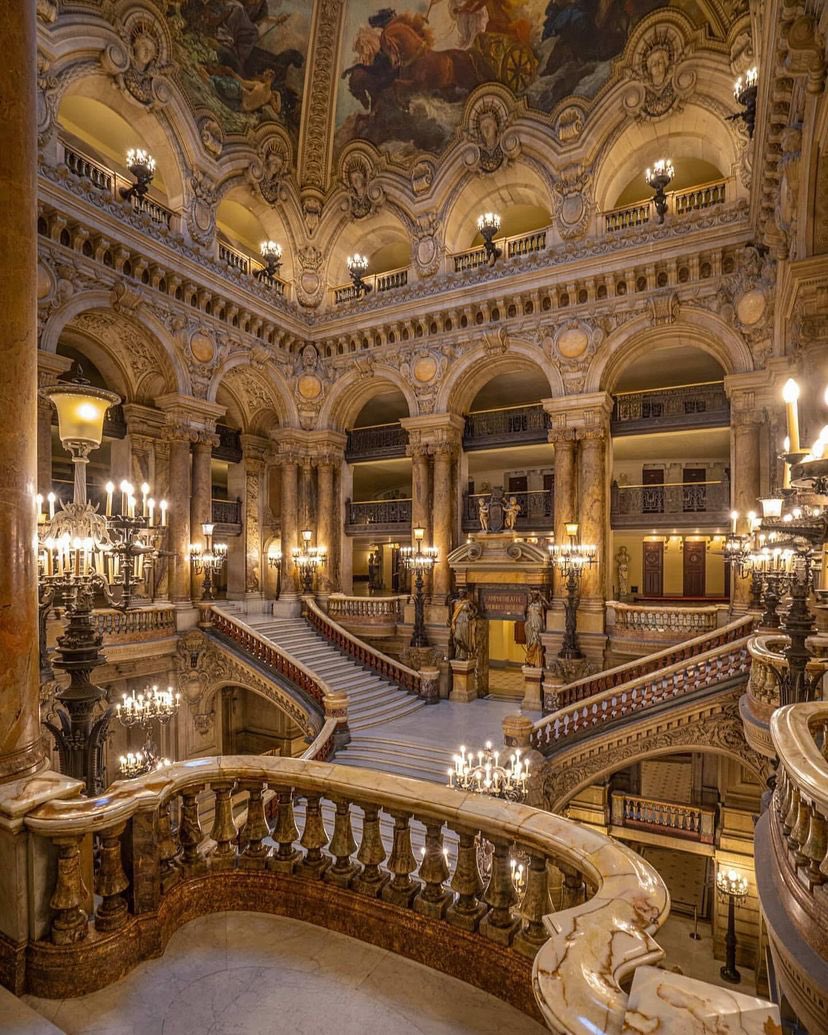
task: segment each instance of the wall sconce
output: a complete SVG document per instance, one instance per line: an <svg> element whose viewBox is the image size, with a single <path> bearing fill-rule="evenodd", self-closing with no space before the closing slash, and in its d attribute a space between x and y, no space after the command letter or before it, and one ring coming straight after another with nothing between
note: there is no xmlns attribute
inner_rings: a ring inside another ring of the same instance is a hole
<svg viewBox="0 0 828 1035"><path fill-rule="evenodd" d="M140 148L134 148L127 151L126 163L136 182L129 187L120 189L121 196L125 201L134 198L143 199L147 193L153 178L156 166L155 159L146 151Z"/></svg>
<svg viewBox="0 0 828 1035"><path fill-rule="evenodd" d="M674 166L671 159L659 159L652 168L648 168L645 173L645 179L647 183L655 192L653 199L658 218L659 224L663 224L668 205L665 191L675 174Z"/></svg>
<svg viewBox="0 0 828 1035"><path fill-rule="evenodd" d="M282 248L277 242L270 240L266 240L261 243L260 248L260 254L265 265L256 271L254 275L257 279L274 279L278 274L282 259Z"/></svg>

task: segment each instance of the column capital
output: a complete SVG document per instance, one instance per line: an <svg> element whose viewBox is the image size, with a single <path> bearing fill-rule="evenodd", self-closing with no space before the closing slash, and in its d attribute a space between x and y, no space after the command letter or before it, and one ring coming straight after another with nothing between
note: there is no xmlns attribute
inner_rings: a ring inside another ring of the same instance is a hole
<svg viewBox="0 0 828 1035"><path fill-rule="evenodd" d="M579 432L584 429L603 428L608 432L610 416L615 402L609 392L602 391L574 396L567 396L545 399L540 402L550 419L550 441L553 433L572 431Z"/></svg>
<svg viewBox="0 0 828 1035"><path fill-rule="evenodd" d="M187 423L195 432L204 431L214 434L217 421L225 414L226 408L215 403L186 396L176 393L169 393L156 399L157 408L166 414L168 419L180 423Z"/></svg>
<svg viewBox="0 0 828 1035"><path fill-rule="evenodd" d="M401 419L400 424L409 435L408 455L413 456L419 451L435 454L437 450L444 452L448 449L459 450L466 421L458 415L449 413L423 415Z"/></svg>
<svg viewBox="0 0 828 1035"><path fill-rule="evenodd" d="M273 450L273 446L271 440L265 437L251 434L243 433L240 438L244 462L259 462L264 463L272 458Z"/></svg>
<svg viewBox="0 0 828 1035"><path fill-rule="evenodd" d="M128 434L151 438L160 438L165 434L165 430L169 423L168 415L158 409L134 403L124 403L123 408Z"/></svg>

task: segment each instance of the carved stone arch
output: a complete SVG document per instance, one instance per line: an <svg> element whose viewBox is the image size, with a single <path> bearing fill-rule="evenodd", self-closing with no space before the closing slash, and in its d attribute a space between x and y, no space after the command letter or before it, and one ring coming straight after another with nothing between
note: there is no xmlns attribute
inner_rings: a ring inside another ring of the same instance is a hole
<svg viewBox="0 0 828 1035"><path fill-rule="evenodd" d="M322 724L319 717L301 707L298 702L278 685L252 675L241 666L236 666L233 673L219 679L208 688L199 704L199 710L209 713L217 713L216 702L225 687L240 687L266 700L277 708L301 729L305 736L312 739L319 733Z"/></svg>
<svg viewBox="0 0 828 1035"><path fill-rule="evenodd" d="M340 286L348 282L346 263L347 256L355 252L366 253L366 243L370 243L372 251L368 253L369 260L380 248L399 242L404 243L411 249L413 224L410 215L395 203L389 203L360 220L353 220L347 210L338 209L335 224L326 223L330 234L328 238L328 259L326 265L327 280L330 286ZM369 267L369 273L376 272Z"/></svg>
<svg viewBox="0 0 828 1035"><path fill-rule="evenodd" d="M754 362L749 347L735 331L716 315L704 310L681 307L678 319L672 323L654 326L650 316L641 316L623 325L607 337L597 351L588 370L584 387L584 392L612 391L624 367L661 345L685 345L699 349L714 357L721 365L725 374L744 373L754 370Z"/></svg>
<svg viewBox="0 0 828 1035"><path fill-rule="evenodd" d="M261 433L261 415L271 412L275 414L280 426L299 426L299 414L288 382L280 370L271 362L251 364L250 355L235 353L215 371L207 395L209 401L215 401L219 388L223 386L238 403L238 408L245 419L245 426L241 429L247 433Z"/></svg>
<svg viewBox="0 0 828 1035"><path fill-rule="evenodd" d="M535 370L545 377L549 386L548 397L559 397L565 395L565 387L559 370L540 347L524 340L511 337L504 333L490 332L485 342L463 354L451 367L440 389L435 408L436 412L449 412L461 414L467 412L476 395L492 378L504 373L512 373L518 370Z"/></svg>
<svg viewBox="0 0 828 1035"><path fill-rule="evenodd" d="M262 239L271 239L277 241L282 247L282 263L278 275L280 279L292 282L295 274L295 258L298 248L295 227L286 216L285 209L280 206L267 204L260 195L251 189L245 166L241 169L237 168L221 180L215 189L216 217L223 201L232 201L249 210L258 220L262 228ZM259 242L250 245L258 257Z"/></svg>
<svg viewBox="0 0 828 1035"><path fill-rule="evenodd" d="M362 408L373 397L388 389L398 390L404 397L408 407L408 416L419 416L419 408L414 390L398 369L383 365L370 365L365 369L352 369L345 375L337 379L320 410L317 427L321 429L349 430Z"/></svg>
<svg viewBox="0 0 828 1035"><path fill-rule="evenodd" d="M40 348L48 352L55 352L65 330L73 324L85 334L98 340L102 348L108 349L121 368L128 368L133 400L145 393L150 396L169 392L192 394L189 374L169 332L138 298L133 305L121 304L111 291L95 290L73 295L50 315L41 333Z"/></svg>

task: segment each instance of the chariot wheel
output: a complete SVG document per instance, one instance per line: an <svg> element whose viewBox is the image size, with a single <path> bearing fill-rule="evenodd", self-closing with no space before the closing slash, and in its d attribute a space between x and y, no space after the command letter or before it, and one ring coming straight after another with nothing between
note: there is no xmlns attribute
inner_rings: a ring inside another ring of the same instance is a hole
<svg viewBox="0 0 828 1035"><path fill-rule="evenodd" d="M525 93L533 81L536 75L538 62L533 52L529 47L522 45L516 45L506 50L502 59L499 80L517 95Z"/></svg>

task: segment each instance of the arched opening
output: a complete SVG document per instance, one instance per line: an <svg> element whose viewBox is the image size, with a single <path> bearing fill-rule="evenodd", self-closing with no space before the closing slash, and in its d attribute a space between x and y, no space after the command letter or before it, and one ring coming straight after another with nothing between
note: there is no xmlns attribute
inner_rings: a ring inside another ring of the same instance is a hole
<svg viewBox="0 0 828 1035"><path fill-rule="evenodd" d="M411 244L410 235L399 218L393 212L383 209L380 213L360 220L348 220L333 244L328 269L328 280L332 288L340 289L350 283L347 262L349 256L357 252L368 259L366 279L376 291L381 292L390 288L404 286L411 261ZM384 278L391 273L399 273L398 277ZM340 296L338 300L347 300L347 296Z"/></svg>
<svg viewBox="0 0 828 1035"><path fill-rule="evenodd" d="M292 256L286 228L273 210L249 203L250 193L239 186L225 193L218 207L216 214L220 260L235 269L251 273L262 268L261 246L263 241L271 240L281 246L281 265L276 276L285 282L292 278Z"/></svg>
<svg viewBox="0 0 828 1035"><path fill-rule="evenodd" d="M263 696L247 688L239 686L225 686L221 692L221 750L223 754L236 755L250 755L271 754L286 757L297 757L308 747L304 733L285 711Z"/></svg>

